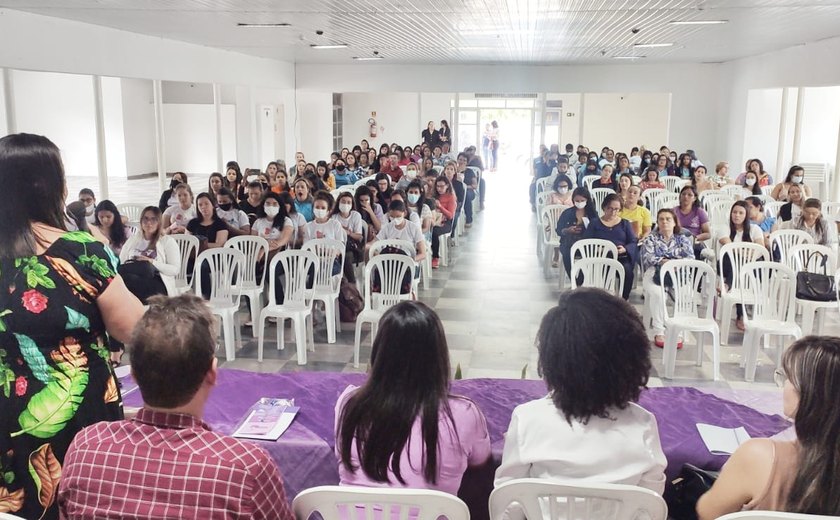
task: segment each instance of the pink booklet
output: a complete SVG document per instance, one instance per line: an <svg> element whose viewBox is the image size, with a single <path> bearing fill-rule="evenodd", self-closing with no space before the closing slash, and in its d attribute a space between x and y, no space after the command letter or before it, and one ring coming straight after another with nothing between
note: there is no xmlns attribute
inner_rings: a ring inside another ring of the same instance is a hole
<svg viewBox="0 0 840 520"><path fill-rule="evenodd" d="M276 441L286 430L291 424L299 408L294 405L294 400L269 398L262 398L251 407L240 425L233 433L233 437L251 439Z"/></svg>

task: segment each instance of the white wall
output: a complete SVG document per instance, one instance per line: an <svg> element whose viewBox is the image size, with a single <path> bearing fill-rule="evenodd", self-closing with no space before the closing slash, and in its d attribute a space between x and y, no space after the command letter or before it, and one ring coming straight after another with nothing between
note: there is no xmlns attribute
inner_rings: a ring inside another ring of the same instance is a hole
<svg viewBox="0 0 840 520"><path fill-rule="evenodd" d="M719 88L720 64L669 64L666 69L661 65L647 65L641 64L598 66L529 66L487 65L429 66L374 64L316 65L298 64L296 68L297 86L300 92L331 92L338 89L334 84L322 81L325 76L342 78L340 88L342 92L389 92L394 86L380 77L411 78L411 86L418 91L432 93L439 92L566 92L611 93L618 91L633 93L671 93L671 110L670 133L666 144L676 149L694 148L707 163L720 156L718 138L718 109L722 92ZM683 81L672 80L668 70L678 70ZM634 128L632 124L626 126L626 134L632 136Z"/></svg>
<svg viewBox="0 0 840 520"><path fill-rule="evenodd" d="M15 98L14 106L18 131L48 136L60 149L67 176L96 176L98 171L94 114L93 84L90 76L20 71L13 71Z"/></svg>
<svg viewBox="0 0 840 520"><path fill-rule="evenodd" d="M100 79L102 96L105 137L106 169L108 177L126 178L127 174L126 165L126 152L124 130L124 119L121 83L119 78L104 77Z"/></svg>
<svg viewBox="0 0 840 520"><path fill-rule="evenodd" d="M605 94L587 93L583 97L583 135L582 142L593 150L608 144L613 149L628 152L635 146L644 146L648 149L657 149L668 142L668 127L670 115L670 94L642 93Z"/></svg>
<svg viewBox="0 0 840 520"><path fill-rule="evenodd" d="M201 104L163 104L164 130L166 138L166 162L168 171L183 171L189 174L197 173L203 175L219 170L216 160L216 150L215 109L213 105ZM235 119L236 111L234 105L221 105L223 155L224 159L235 157L236 149Z"/></svg>
<svg viewBox="0 0 840 520"><path fill-rule="evenodd" d="M390 92L388 93L346 93L342 95L343 117L343 145L350 148L364 139L374 143L386 142L412 146L420 141L420 134L426 123L420 123L419 107L420 99L418 93L402 92ZM378 134L376 138L370 138L368 119L372 117L372 112L376 112L376 117Z"/></svg>
<svg viewBox="0 0 840 520"><path fill-rule="evenodd" d="M783 164L781 168L776 164L781 116L783 89L753 89L748 92L747 109L744 142L744 149L739 161L733 164L729 174L736 175L742 170L748 159L759 158L767 171L771 173L775 179L779 178L779 173L786 169Z"/></svg>
<svg viewBox="0 0 840 520"><path fill-rule="evenodd" d="M804 89L804 102L802 118L801 144L799 158L799 162L809 162L828 163L833 166L837 156L838 136L838 129L840 129L840 86L832 87L813 87Z"/></svg>
<svg viewBox="0 0 840 520"><path fill-rule="evenodd" d="M441 93L437 92L423 92L419 94L420 96L420 111L418 119L420 126L420 133L425 128L429 121L434 121L436 128L440 128L440 120L445 119L452 125L451 108L455 95L454 93L446 92Z"/></svg>
<svg viewBox="0 0 840 520"><path fill-rule="evenodd" d="M332 121L332 92L297 92L297 115L295 128L297 137L297 150L304 152L307 162L314 162L318 160L327 158L332 151L333 126ZM290 168L294 160L294 153L287 153L287 166Z"/></svg>
<svg viewBox="0 0 840 520"><path fill-rule="evenodd" d="M121 79L125 153L125 167L128 177L137 176L157 172L155 128L152 81L148 80L126 79Z"/></svg>

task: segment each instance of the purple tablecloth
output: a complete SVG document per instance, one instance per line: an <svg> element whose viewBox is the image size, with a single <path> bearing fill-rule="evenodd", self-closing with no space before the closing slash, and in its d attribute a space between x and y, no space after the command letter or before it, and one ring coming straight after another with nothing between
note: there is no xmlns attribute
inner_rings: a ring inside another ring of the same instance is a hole
<svg viewBox="0 0 840 520"><path fill-rule="evenodd" d="M274 457L283 475L289 501L300 491L314 486L337 484L339 479L334 449L334 406L338 396L350 384L360 385L366 375L319 372L306 372L265 374L221 368L215 389L206 406L204 420L219 432L230 434L250 407L261 397L294 398L300 410L294 422L277 442L257 442ZM744 426L752 437L769 437L787 428L791 424L781 416L765 414L748 407L707 394L692 387L649 388L641 395L640 404L657 417L662 446L668 461L667 475L669 482L686 462L708 469L719 469L728 457L709 454L694 424L703 422L725 427ZM487 518L487 499L492 488L493 472L500 462L504 436L515 405L546 395L543 381L488 379L470 379L453 382L453 393L469 397L479 405L486 417L493 450L493 466L467 472L459 495L468 503L475 518ZM132 392L124 398L126 406L143 406L139 392Z"/></svg>

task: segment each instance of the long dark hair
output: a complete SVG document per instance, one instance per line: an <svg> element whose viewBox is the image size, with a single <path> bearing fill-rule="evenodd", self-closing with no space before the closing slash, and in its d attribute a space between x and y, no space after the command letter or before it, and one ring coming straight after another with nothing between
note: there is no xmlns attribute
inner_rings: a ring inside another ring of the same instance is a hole
<svg viewBox="0 0 840 520"><path fill-rule="evenodd" d="M439 424L441 411L447 416L454 430L455 425L449 405L450 365L447 343L442 324L436 313L422 302L406 301L393 306L382 316L371 354L369 376L365 384L347 400L341 412L336 436L340 451L341 465L354 471L351 455L354 438L361 468L368 477L378 482L389 482L388 473L389 469L401 484L406 484L401 474L400 459L410 437L414 423L420 418L424 449L423 474L426 482L437 483Z"/></svg>
<svg viewBox="0 0 840 520"><path fill-rule="evenodd" d="M272 227L282 231L286 219L288 215L285 206L286 203L281 195L269 191L264 197L260 209L260 218L267 218L264 209L264 205L265 201L270 199L276 201L279 206L279 213L273 218ZM295 203L291 202L293 208Z"/></svg>
<svg viewBox="0 0 840 520"><path fill-rule="evenodd" d="M730 240L734 240L737 233L736 225L733 222L732 217L732 213L735 207L742 207L746 213L742 231L742 242L751 242L750 230L751 222L749 216L749 208L744 200L734 202L730 210L729 222L730 234Z"/></svg>
<svg viewBox="0 0 840 520"><path fill-rule="evenodd" d="M802 208L803 211L808 208L815 209L822 211L822 205L819 199L813 198L809 198L804 201ZM818 237L823 237L825 233L823 222L823 216L817 219L815 223L814 228ZM803 217L801 212L797 219L799 225L802 225Z"/></svg>
<svg viewBox="0 0 840 520"><path fill-rule="evenodd" d="M409 201L408 200L408 192L413 188L419 189L419 196L418 201L414 205L419 218L422 216L422 212L423 206L426 202L424 184L421 180L417 179L413 179L409 184L406 189L406 203L407 209L411 210Z"/></svg>
<svg viewBox="0 0 840 520"><path fill-rule="evenodd" d="M687 190L692 192L694 196L694 201L692 204L692 209L700 208L700 202L698 192L694 185L689 184L684 186L680 191L680 196ZM682 208L681 207L681 200L678 200L678 207Z"/></svg>
<svg viewBox="0 0 840 520"><path fill-rule="evenodd" d="M149 241L148 249L155 249L160 238L163 234L162 230L161 213L160 209L156 206L147 206L142 210L140 219L141 219L140 223L141 227L139 232L143 238L142 224L142 220L147 213L151 213L157 220L158 225L156 231Z"/></svg>
<svg viewBox="0 0 840 520"><path fill-rule="evenodd" d="M799 165L794 165L790 167L790 168L784 180L784 183L792 183L792 178L796 172L802 172L804 178L804 168Z"/></svg>
<svg viewBox="0 0 840 520"><path fill-rule="evenodd" d="M591 221L598 218L598 214L593 200L589 191L584 187L578 187L573 191L572 196L572 201L576 196L585 197L586 201L586 206L584 209L584 213L587 218Z"/></svg>
<svg viewBox="0 0 840 520"><path fill-rule="evenodd" d="M364 185L358 187L355 191L354 195L355 203L355 207L359 209L359 213L361 214L362 220L371 225L372 221L370 216L366 211L362 211L362 206L360 200L360 196L368 195L371 206L378 203L374 198L370 189L370 188Z"/></svg>
<svg viewBox="0 0 840 520"><path fill-rule="evenodd" d="M787 376L799 395L799 402L793 418L799 449L796 473L785 506L785 511L818 515L834 516L840 514L840 416L840 409L834 405L840 380L840 338L828 336L807 336L792 344L784 354L782 365Z"/></svg>
<svg viewBox="0 0 840 520"><path fill-rule="evenodd" d="M66 230L64 201L66 188L63 164L58 147L44 136L23 133L9 135L0 139L0 182L7 194L0 208L0 241L4 246L0 251L0 258L17 258L34 255L40 240L32 230L31 223L37 222L62 230Z"/></svg>
<svg viewBox="0 0 840 520"><path fill-rule="evenodd" d="M106 199L101 201L97 206L95 212L95 225L101 228L102 225L98 214L104 210L113 214L113 222L109 230L107 237L113 246L120 247L126 242L127 238L121 216L115 204L111 201Z"/></svg>

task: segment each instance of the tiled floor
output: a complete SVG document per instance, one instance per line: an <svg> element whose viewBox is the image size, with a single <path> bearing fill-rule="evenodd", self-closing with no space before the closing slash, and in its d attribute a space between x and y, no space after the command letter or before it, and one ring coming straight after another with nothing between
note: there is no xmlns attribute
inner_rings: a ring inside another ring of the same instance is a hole
<svg viewBox="0 0 840 520"><path fill-rule="evenodd" d="M554 305L559 293L559 277L545 278L535 253L535 222L527 202L527 178L522 173L488 173L487 209L477 215L474 225L461 240L459 246L451 248L453 259L449 266L434 271L429 286L420 288L419 299L437 310L446 330L453 372L459 365L464 378L490 377L503 378L537 378L535 337L542 315ZM323 313L316 318L315 351L308 353L308 364L299 366L290 329L286 330L286 350L278 351L274 340L275 328L270 326L267 336L264 362L257 363L257 346L249 327L243 327L243 345L237 351L235 361L221 362L222 366L261 372L309 370L332 371L365 371L370 352L370 337L366 326L361 349L361 367L354 369L352 363L354 324L344 324L335 344L327 344ZM742 334L733 325L728 346L721 347L721 381L711 381L711 344L707 340L702 367L695 366L696 345L690 337L678 355L675 377L672 381L653 377L650 386L669 385L734 388L773 389L774 350L761 352L755 383L744 383L744 372L740 367ZM116 202L141 201L157 202L156 179L111 183L111 198ZM75 194L84 184L95 185L95 179L69 179L68 191ZM836 313L829 313L825 333L837 334L840 330ZM662 350L653 348L654 377L661 371ZM641 313L643 304L640 282L630 300ZM242 321L246 319L247 310L243 304ZM196 180L195 185L204 185L203 181Z"/></svg>

